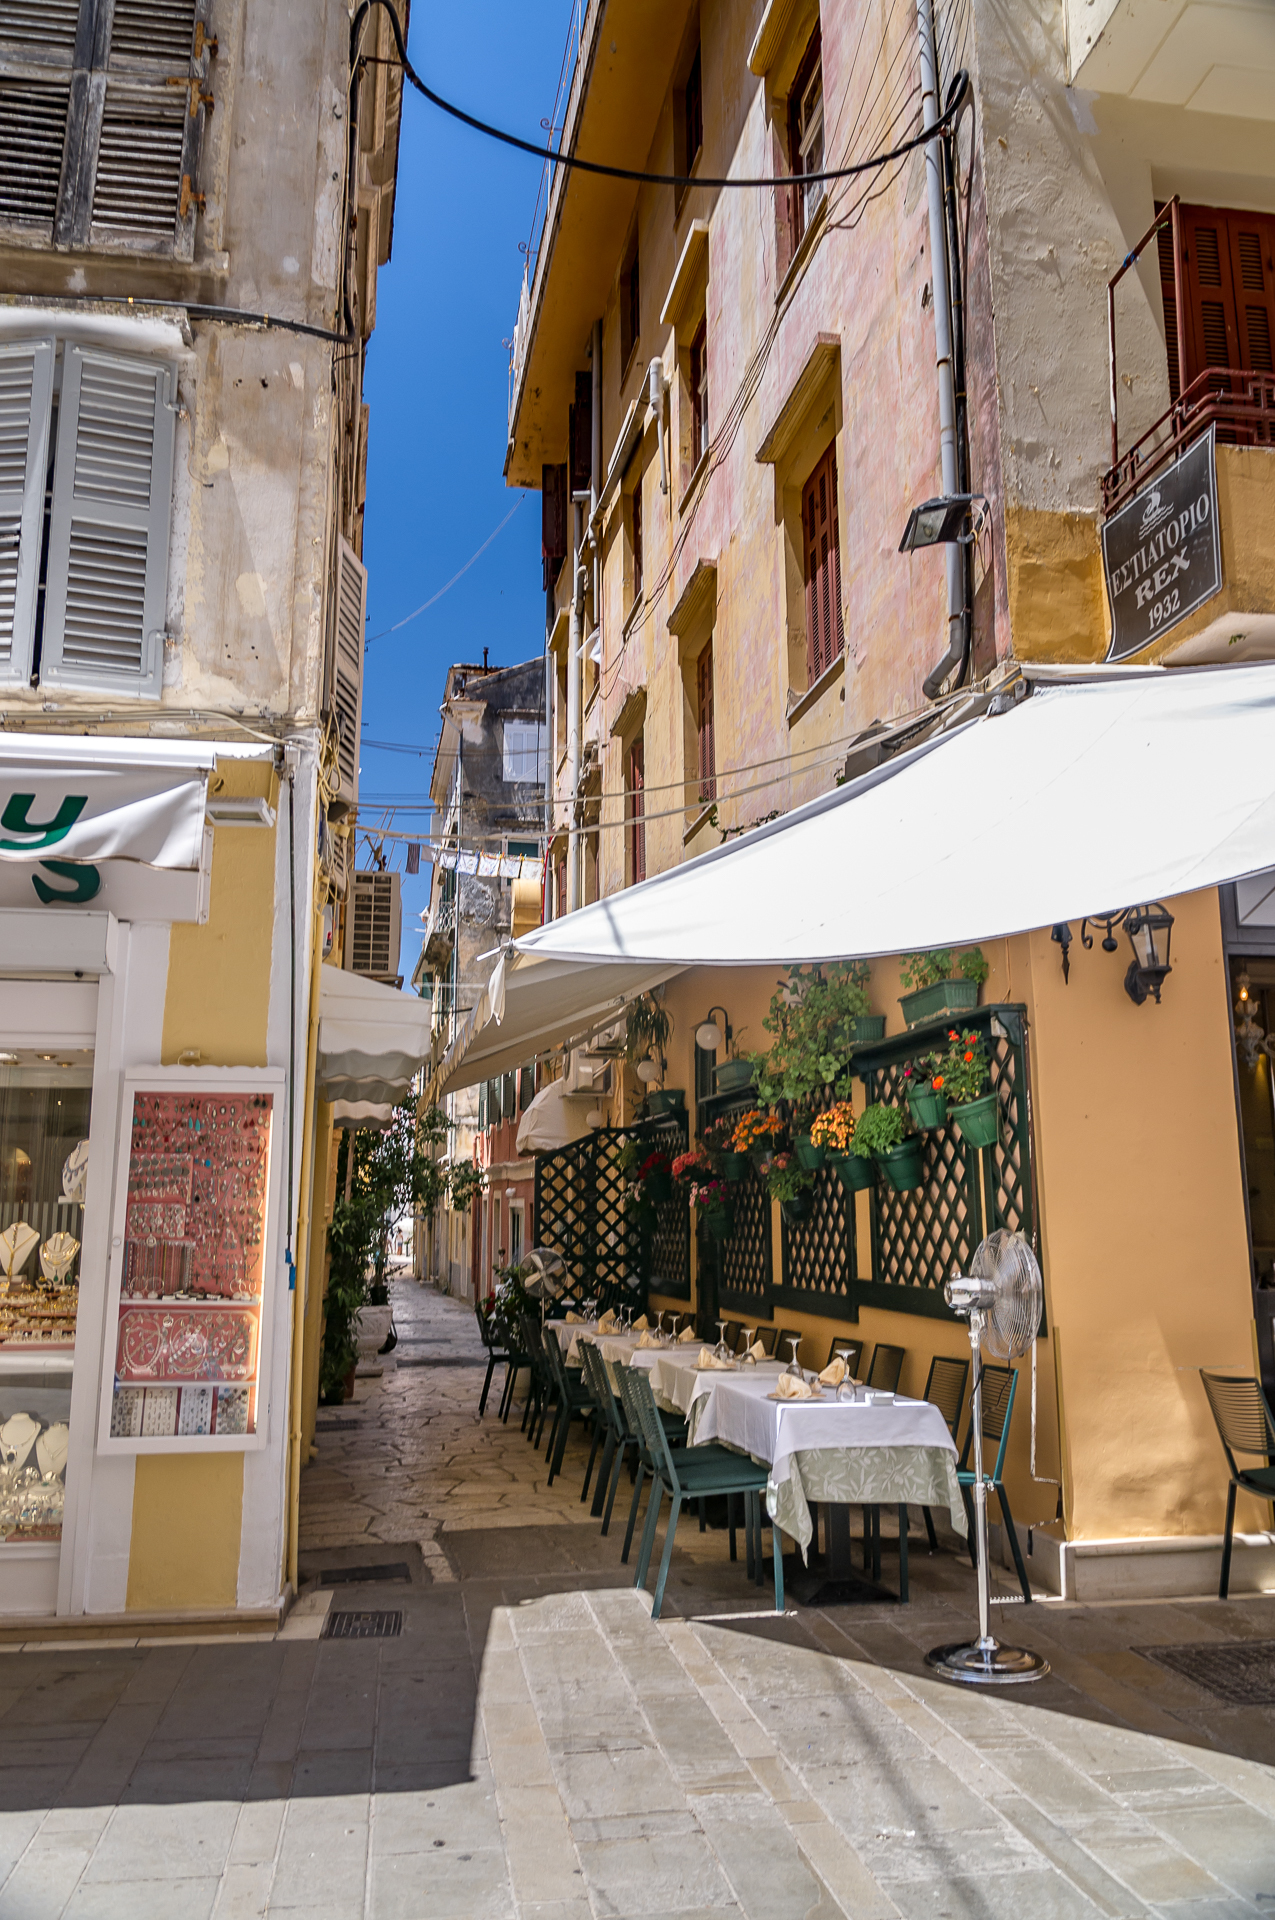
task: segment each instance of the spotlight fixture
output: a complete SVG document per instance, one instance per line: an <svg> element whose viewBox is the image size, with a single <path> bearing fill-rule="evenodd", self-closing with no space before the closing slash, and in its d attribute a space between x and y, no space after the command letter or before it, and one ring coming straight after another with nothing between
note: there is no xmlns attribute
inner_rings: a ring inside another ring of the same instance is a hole
<svg viewBox="0 0 1275 1920"><path fill-rule="evenodd" d="M985 496L974 494L955 494L930 499L912 508L899 548L899 552L912 552L939 544L971 544L990 515L990 505ZM975 520L971 510L975 502L981 502L982 510Z"/></svg>

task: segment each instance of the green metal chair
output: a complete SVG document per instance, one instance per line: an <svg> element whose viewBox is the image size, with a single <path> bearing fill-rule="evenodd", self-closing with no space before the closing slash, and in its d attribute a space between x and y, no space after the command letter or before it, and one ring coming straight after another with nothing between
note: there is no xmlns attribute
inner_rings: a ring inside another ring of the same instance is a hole
<svg viewBox="0 0 1275 1920"><path fill-rule="evenodd" d="M883 1391L897 1391L906 1349L898 1346L878 1344L873 1353L865 1384Z"/></svg>
<svg viewBox="0 0 1275 1920"><path fill-rule="evenodd" d="M495 1315L488 1316L480 1303L475 1302L475 1312L481 1339L488 1356L488 1362L479 1405L480 1418L484 1414L495 1369L500 1363L510 1367L513 1357L511 1350L508 1331L504 1321ZM504 1412L505 1394L502 1389L500 1411ZM509 1382L509 1373L506 1374L506 1388Z"/></svg>
<svg viewBox="0 0 1275 1920"><path fill-rule="evenodd" d="M590 1476L598 1446L602 1439L602 1453L591 1512L593 1518L603 1514L601 1533L607 1535L621 1470L629 1447L637 1444L637 1437L630 1432L627 1420L615 1393L605 1359L595 1344L587 1339L579 1343L585 1381L589 1386L599 1417L595 1424L595 1435L581 1496L582 1503L587 1496Z"/></svg>
<svg viewBox="0 0 1275 1920"><path fill-rule="evenodd" d="M636 1370L625 1365L616 1372L620 1390L620 1406L625 1419L627 1438L636 1446L636 1464L634 1472L634 1488L621 1557L622 1565L628 1562L645 1477L655 1478L656 1462L648 1450L633 1386ZM657 1407L657 1413L672 1446L684 1446L687 1430L686 1421ZM732 1528L730 1545L732 1560L736 1552L734 1532Z"/></svg>
<svg viewBox="0 0 1275 1920"><path fill-rule="evenodd" d="M935 1355L931 1362L922 1398L938 1408L955 1441L965 1398L965 1391L970 1369L969 1360ZM930 1508L925 1506L923 1512L931 1552L937 1551L938 1543Z"/></svg>
<svg viewBox="0 0 1275 1920"><path fill-rule="evenodd" d="M1003 1470L1018 1378L1014 1367L983 1364L981 1368L982 1390L982 1435L985 1443L991 1442L995 1450L994 1462L989 1471L984 1452L984 1476L997 1497L1025 1604L1031 1604L1032 1595L1010 1506L1003 1484ZM969 1548L972 1564L977 1564L974 1518L971 1490L975 1483L975 1475L969 1464L973 1443L973 1421L971 1417L958 1467L958 1476L967 1515Z"/></svg>
<svg viewBox="0 0 1275 1920"><path fill-rule="evenodd" d="M542 1333L542 1343L553 1381L555 1401L554 1418L546 1453L549 1464L548 1485L552 1485L554 1479L561 1470L571 1421L574 1417L590 1418L596 1411L592 1394L587 1384L578 1373L573 1378L556 1333L550 1328Z"/></svg>
<svg viewBox="0 0 1275 1920"><path fill-rule="evenodd" d="M769 1468L716 1444L674 1450L661 1421L646 1374L633 1372L631 1388L655 1472L634 1586L644 1587L649 1569L662 1495L667 1490L671 1504L660 1568L652 1603L652 1621L660 1617L678 1519L685 1501L726 1494L731 1518L732 1558L734 1546L732 1495L744 1495L746 1525L753 1538L752 1566L759 1584L762 1570L760 1499L768 1480ZM772 1529L773 1566L776 1613L784 1609L781 1531L776 1523Z"/></svg>
<svg viewBox="0 0 1275 1920"><path fill-rule="evenodd" d="M1230 1476L1228 1491L1219 1592L1219 1599L1228 1598L1233 1539L1234 1517L1237 1490L1242 1488L1264 1501L1275 1500L1275 1421L1258 1380L1250 1377L1225 1375L1201 1369L1201 1378L1227 1460ZM1235 1454L1258 1456L1266 1462L1262 1467L1240 1467Z"/></svg>
<svg viewBox="0 0 1275 1920"><path fill-rule="evenodd" d="M530 1373L530 1383L520 1428L538 1450L548 1408L553 1399L553 1380L550 1372L540 1325L531 1314L524 1312L519 1315L522 1343Z"/></svg>

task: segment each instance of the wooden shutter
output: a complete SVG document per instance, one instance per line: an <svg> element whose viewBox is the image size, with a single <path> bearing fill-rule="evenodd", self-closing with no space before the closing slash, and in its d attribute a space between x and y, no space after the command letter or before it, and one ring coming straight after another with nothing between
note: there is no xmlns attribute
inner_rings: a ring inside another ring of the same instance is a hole
<svg viewBox="0 0 1275 1920"><path fill-rule="evenodd" d="M569 458L571 494L590 491L592 475L592 374L587 372L576 372L574 405L569 409Z"/></svg>
<svg viewBox="0 0 1275 1920"><path fill-rule="evenodd" d="M1188 366L1184 385L1189 385L1204 369L1234 367L1240 364L1227 215L1214 209L1185 206L1179 210L1182 235Z"/></svg>
<svg viewBox="0 0 1275 1920"><path fill-rule="evenodd" d="M349 806L357 800L359 764L367 577L367 570L344 538L337 539L330 674L324 711L335 719L338 732L339 799Z"/></svg>
<svg viewBox="0 0 1275 1920"><path fill-rule="evenodd" d="M1167 222L1157 232L1157 246L1165 329L1169 387L1171 403L1177 403L1181 390L1180 368L1178 364L1176 291L1174 270L1172 225ZM1156 202L1157 215L1164 210L1162 203Z"/></svg>
<svg viewBox="0 0 1275 1920"><path fill-rule="evenodd" d="M82 0L0 0L0 223L31 229L51 240L58 205Z"/></svg>
<svg viewBox="0 0 1275 1920"><path fill-rule="evenodd" d="M1275 372L1275 220L1258 214L1232 213L1228 220L1240 358L1236 364L1243 369L1270 374Z"/></svg>
<svg viewBox="0 0 1275 1920"><path fill-rule="evenodd" d="M543 586L547 593L554 585L568 550L567 529L567 470L565 465L546 465L542 465L542 556Z"/></svg>
<svg viewBox="0 0 1275 1920"><path fill-rule="evenodd" d="M173 474L175 375L166 364L69 345L65 348L53 492L40 675L47 682L158 697L161 688Z"/></svg>
<svg viewBox="0 0 1275 1920"><path fill-rule="evenodd" d="M630 749L629 760L630 868L631 872L631 884L637 884L646 879L644 803L644 736L639 734Z"/></svg>
<svg viewBox="0 0 1275 1920"><path fill-rule="evenodd" d="M716 799L715 772L715 731L713 657L711 641L701 654L697 662L697 716L699 779L699 797L702 802L710 802Z"/></svg>
<svg viewBox="0 0 1275 1920"><path fill-rule="evenodd" d="M24 683L30 678L37 592L39 581L50 426L55 346L51 338L0 347L0 682Z"/></svg>
<svg viewBox="0 0 1275 1920"><path fill-rule="evenodd" d="M809 685L813 685L843 651L844 641L839 562L839 535L835 446L830 446L804 488L802 507Z"/></svg>

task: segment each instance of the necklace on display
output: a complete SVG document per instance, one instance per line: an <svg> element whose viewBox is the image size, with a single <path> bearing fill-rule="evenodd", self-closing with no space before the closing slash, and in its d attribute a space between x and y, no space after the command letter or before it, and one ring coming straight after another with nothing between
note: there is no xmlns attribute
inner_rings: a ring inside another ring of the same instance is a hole
<svg viewBox="0 0 1275 1920"><path fill-rule="evenodd" d="M14 1280L20 1273L32 1251L39 1243L39 1233L25 1222L18 1221L0 1232L0 1271L8 1281Z"/></svg>

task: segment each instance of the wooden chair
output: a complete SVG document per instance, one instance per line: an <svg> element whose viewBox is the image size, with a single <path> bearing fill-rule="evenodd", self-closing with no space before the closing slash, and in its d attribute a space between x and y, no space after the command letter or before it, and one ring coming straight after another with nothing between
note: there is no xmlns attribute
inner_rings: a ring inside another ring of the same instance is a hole
<svg viewBox="0 0 1275 1920"><path fill-rule="evenodd" d="M775 1357L776 1347L776 1338L779 1330L775 1325L758 1327L756 1331L756 1338L762 1345L766 1357Z"/></svg>
<svg viewBox="0 0 1275 1920"><path fill-rule="evenodd" d="M1264 1501L1275 1500L1275 1421L1258 1380L1249 1377L1225 1375L1201 1369L1201 1377L1230 1471L1218 1598L1228 1598L1237 1489L1243 1488ZM1259 1467L1242 1467L1237 1464L1236 1453L1259 1457L1266 1463Z"/></svg>
<svg viewBox="0 0 1275 1920"><path fill-rule="evenodd" d="M931 1362L922 1398L937 1406L955 1441L963 1407L970 1366L969 1360L935 1355ZM937 1551L938 1545L931 1510L927 1505L923 1512L931 1552Z"/></svg>
<svg viewBox="0 0 1275 1920"><path fill-rule="evenodd" d="M897 1389L906 1350L898 1346L878 1344L873 1353L865 1384L883 1391L896 1391Z"/></svg>
<svg viewBox="0 0 1275 1920"><path fill-rule="evenodd" d="M849 1339L839 1336L834 1336L830 1345L825 1366L830 1364L838 1354L844 1352L852 1376L859 1377L864 1345L863 1339Z"/></svg>

